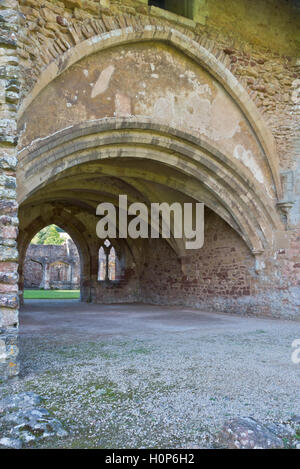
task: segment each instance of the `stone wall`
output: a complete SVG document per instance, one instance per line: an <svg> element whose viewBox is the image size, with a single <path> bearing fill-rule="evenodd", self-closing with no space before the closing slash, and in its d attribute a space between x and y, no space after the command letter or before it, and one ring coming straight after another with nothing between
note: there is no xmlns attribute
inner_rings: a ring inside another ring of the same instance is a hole
<svg viewBox="0 0 300 469"><path fill-rule="evenodd" d="M141 297L140 301L158 304L188 305L207 311L215 311L245 315L280 317L295 319L299 318L299 287L300 283L299 254L296 241L287 251L283 250L278 255L285 266L285 272L280 275L277 270L279 262L270 260L266 270L261 271L254 257L242 239L221 219L214 214L207 211L205 226L205 239L203 249L194 252L188 257L179 259L167 243L162 240L152 240L147 250L144 269L140 279ZM273 269L273 288L270 287L270 273Z"/></svg>
<svg viewBox="0 0 300 469"><path fill-rule="evenodd" d="M33 261L29 258L25 258L24 269L24 289L38 289L42 288L43 274L43 267L42 263Z"/></svg>
<svg viewBox="0 0 300 469"><path fill-rule="evenodd" d="M71 56L64 56L68 51L102 34L126 28L137 32L150 25L162 29L170 26L202 46L229 70L246 91L270 129L275 140L283 184L283 191L278 187L277 200L273 196L273 201L287 230L278 234L285 240L275 252L266 252L261 263L266 266L263 279L269 276L270 284L274 284L274 275L280 285L280 291L298 288L299 283L297 256L300 248L298 238L300 222L298 152L296 144L297 139L299 108L297 104L299 62L298 55L298 37L299 9L296 2L270 1L264 3L241 0L233 4L229 1L195 1L194 15L192 19L177 16L170 12L153 7L148 7L147 1L132 0L120 1L43 1L21 0L21 8L24 18L19 45L19 52L21 56L22 75L24 79L23 93L28 95L24 101L27 105L38 95L30 93L38 82L42 90L45 77L41 73L51 64L55 62L59 73L66 69ZM58 114L47 129L42 124L34 131L33 127L23 135L23 144L27 145L31 140L57 131L60 126L73 124L74 118L81 120L81 112L85 115L86 110L77 95L72 102L67 95L68 101L50 99L55 105L50 111ZM50 95L50 84L46 92L41 92L29 116L37 115L40 123L43 116L37 112L39 108L45 108ZM57 96L65 80L78 82L75 67L70 68L56 80ZM123 94L117 102L121 115L140 112L136 107L130 107ZM101 115L90 113L89 118L111 116L116 110L108 106ZM93 67L93 58L89 57L80 65ZM60 106L66 106L68 116L62 120ZM110 61L109 53L102 52L102 59ZM246 152L241 159L247 163L250 153ZM21 123L21 131L25 128L26 117ZM278 235L268 234L269 239ZM48 115L46 111L44 118L46 123ZM271 187L268 179L267 190ZM128 54L132 54L130 45ZM264 283L261 278L257 283ZM71 108L77 109L72 113Z"/></svg>
<svg viewBox="0 0 300 469"><path fill-rule="evenodd" d="M162 240L151 240L147 254L145 268L141 280L142 297L146 301L162 304L188 305L216 311L228 312L234 309L238 313L236 302L237 298L250 299L254 292L254 283L257 277L255 270L255 264L253 256L243 241L227 224L211 212L206 214L205 227L205 239L203 249L192 251L190 256L181 260L177 258L167 243ZM239 314L246 314L250 311L243 306Z"/></svg>
<svg viewBox="0 0 300 469"><path fill-rule="evenodd" d="M17 356L18 352L17 343L18 313L18 253L16 240L18 229L18 205L16 201L16 167L17 161L16 154L17 134L16 116L19 98L19 64L17 48L18 18L18 2L14 0L5 0L0 2L0 141L0 380L9 376L15 376L18 372Z"/></svg>
<svg viewBox="0 0 300 469"><path fill-rule="evenodd" d="M97 281L93 282L91 300L95 303L107 304L124 303L130 303L141 302L142 300L140 288L140 280L137 272L133 269L128 267L122 271L122 275L119 281L111 282L107 282Z"/></svg>
<svg viewBox="0 0 300 469"><path fill-rule="evenodd" d="M194 20L183 18L161 9L147 6L147 0L105 1L63 1L21 0L20 5L25 22L20 39L20 49L22 73L24 80L23 94L27 94L36 82L42 70L56 58L80 42L107 31L127 27L136 28L142 24L172 25L197 41L221 60L243 85L270 125L277 143L283 168L295 167L297 132L296 116L299 115L299 109L293 99L299 92L299 62L298 58L299 38L299 5L294 1L273 0L262 3L249 0L239 0L233 6L230 0L196 1Z"/></svg>
<svg viewBox="0 0 300 469"><path fill-rule="evenodd" d="M80 261L78 251L73 241L69 239L62 245L40 245L30 244L26 254L24 265L24 288L61 289L80 289Z"/></svg>
<svg viewBox="0 0 300 469"><path fill-rule="evenodd" d="M147 0L25 0L15 1L1 1L0 70L1 127L0 184L1 229L0 246L0 344L1 376L13 375L17 371L14 333L18 323L16 235L18 226L15 175L17 134L20 142L18 198L21 202L19 246L21 255L20 272L28 243L37 230L51 222L70 230L80 247L82 264L82 298L87 301L142 301L179 303L226 311L298 318L300 299L300 257L299 66L299 2L279 0L256 2L249 0L195 0L192 18L177 16L172 12L149 6ZM122 281L110 286L97 282L99 241L95 235L95 205L100 202L91 178L102 174L101 189L112 198L130 188L132 200L151 200L153 193L165 197L164 185L203 199L220 217L211 215L204 250L185 257L175 243L172 247L163 241L128 243ZM192 91L197 80L191 75L182 89L176 88L181 74L189 68L213 90L213 96L201 96L208 101L213 100L222 88L223 96L230 93L233 116L233 103L245 119L239 119L235 138L247 139L252 151L256 152L254 165L249 164L250 150L243 152L230 148L233 139L218 134L218 124L225 130L232 120L223 117L222 106L216 107L213 144L220 151L205 159L210 150L207 144L198 152L199 135L204 135L201 117L206 113L195 113L196 100L184 98L186 90ZM136 80L146 85L145 95L136 93L130 77L136 63L142 64L139 73L151 64L158 68L164 60L175 69L168 68L169 81L151 70ZM185 133L167 131L168 112L176 102L161 103L172 83L173 96L182 99L185 115L171 116L176 124L183 124ZM107 60L106 77L111 59L120 67L104 100L98 93L99 64ZM145 117L152 118L151 104L160 101L166 124L150 126ZM88 149L103 141L102 156L110 158L110 163L98 160L99 150L81 160ZM90 103L87 107L83 97L69 93L76 85L87 93L93 87ZM145 159L125 167L126 157L139 151ZM21 71L21 107L16 132L16 114L19 97L18 67ZM196 47L201 49L201 65L191 65ZM75 172L74 159L88 177L84 182ZM195 186L193 178L198 171L203 173L202 188ZM154 165L153 154L164 157L163 165ZM111 161L115 153L122 157L123 166ZM109 44L105 50L96 49L102 40ZM236 221L240 216L244 217L244 231ZM187 170L192 158L195 165L187 178ZM55 174L58 179L47 188L47 183ZM209 192L202 189L207 182L212 182ZM59 170L65 170L65 179L59 179ZM86 121L95 126L94 137ZM41 173L48 160L54 163ZM118 45L121 29L125 40ZM176 156L178 168L170 167ZM96 127L96 119L104 121ZM260 169L264 178L257 178Z"/></svg>

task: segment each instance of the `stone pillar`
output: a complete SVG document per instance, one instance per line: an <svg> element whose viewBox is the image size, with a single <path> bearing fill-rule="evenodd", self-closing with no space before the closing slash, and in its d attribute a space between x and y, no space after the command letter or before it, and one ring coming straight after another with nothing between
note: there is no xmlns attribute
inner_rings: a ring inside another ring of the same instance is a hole
<svg viewBox="0 0 300 469"><path fill-rule="evenodd" d="M20 306L24 304L24 274L23 265L20 265L21 261L19 255L19 277L18 288L19 302Z"/></svg>
<svg viewBox="0 0 300 469"><path fill-rule="evenodd" d="M48 290L50 289L50 264L47 262L43 262L42 266L43 270L43 273L42 282L40 286L41 289Z"/></svg>
<svg viewBox="0 0 300 469"><path fill-rule="evenodd" d="M90 290L90 301L94 303L97 301L97 294L98 272L98 260L99 250L97 241L89 244L90 254L90 276L89 280Z"/></svg>
<svg viewBox="0 0 300 469"><path fill-rule="evenodd" d="M16 168L17 160L16 156L17 134L16 116L19 98L19 71L17 47L18 17L18 0L0 0L0 7L0 381L7 378L18 374L18 366L17 359L18 351L17 344L18 322L18 254L16 241L18 226L18 205L16 199Z"/></svg>
<svg viewBox="0 0 300 469"><path fill-rule="evenodd" d="M71 264L70 263L68 267L67 282L71 284L71 287L73 287L73 282L74 284L73 277L73 265Z"/></svg>
<svg viewBox="0 0 300 469"><path fill-rule="evenodd" d="M106 248L105 250L106 262L105 268L106 266L105 281L108 282L109 280L109 252Z"/></svg>

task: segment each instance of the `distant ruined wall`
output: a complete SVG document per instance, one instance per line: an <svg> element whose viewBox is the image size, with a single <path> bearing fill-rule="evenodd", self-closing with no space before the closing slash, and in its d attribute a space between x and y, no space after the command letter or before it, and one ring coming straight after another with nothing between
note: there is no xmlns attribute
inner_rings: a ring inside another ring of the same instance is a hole
<svg viewBox="0 0 300 469"><path fill-rule="evenodd" d="M78 252L73 240L68 240L62 245L39 245L31 244L28 249L24 263L24 288L61 289L80 289L80 261Z"/></svg>

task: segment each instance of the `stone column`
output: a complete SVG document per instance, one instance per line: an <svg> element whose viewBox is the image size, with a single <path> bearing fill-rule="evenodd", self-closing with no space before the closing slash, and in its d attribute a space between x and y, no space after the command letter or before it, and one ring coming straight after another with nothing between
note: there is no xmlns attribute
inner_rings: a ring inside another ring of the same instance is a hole
<svg viewBox="0 0 300 469"><path fill-rule="evenodd" d="M17 344L18 322L18 255L16 237L17 239L18 221L17 214L18 206L16 198L16 168L17 160L16 156L17 134L16 116L19 98L19 71L17 47L18 17L18 0L0 0L0 7L0 381L7 378L18 374L18 366L17 359L18 351Z"/></svg>
<svg viewBox="0 0 300 469"><path fill-rule="evenodd" d="M73 287L73 282L74 284L73 277L73 265L70 263L68 267L67 282L71 284L71 287Z"/></svg>
<svg viewBox="0 0 300 469"><path fill-rule="evenodd" d="M42 284L41 282L40 288L45 290L49 290L50 288L50 266L49 262L44 261L42 265L43 271Z"/></svg>
<svg viewBox="0 0 300 469"><path fill-rule="evenodd" d="M90 301L94 303L97 301L97 295L98 273L98 244L96 240L95 242L91 242L89 246L90 254L90 278L85 280L89 281L88 282L90 286Z"/></svg>

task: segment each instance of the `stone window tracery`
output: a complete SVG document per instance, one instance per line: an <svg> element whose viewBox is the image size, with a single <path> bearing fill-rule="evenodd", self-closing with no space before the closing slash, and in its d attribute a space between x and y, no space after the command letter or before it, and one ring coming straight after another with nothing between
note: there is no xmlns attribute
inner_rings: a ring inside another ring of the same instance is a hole
<svg viewBox="0 0 300 469"><path fill-rule="evenodd" d="M106 239L103 244L99 249L98 270L98 281L113 282L118 281L120 277L120 264L118 256L114 247L108 239Z"/></svg>

